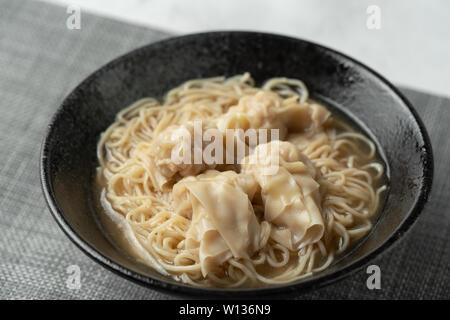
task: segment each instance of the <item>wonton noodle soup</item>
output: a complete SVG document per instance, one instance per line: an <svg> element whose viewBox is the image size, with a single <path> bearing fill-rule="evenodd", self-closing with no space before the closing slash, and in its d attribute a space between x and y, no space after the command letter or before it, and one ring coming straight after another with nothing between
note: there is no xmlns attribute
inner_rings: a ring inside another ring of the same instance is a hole
<svg viewBox="0 0 450 320"><path fill-rule="evenodd" d="M98 145L98 176L99 196L106 224L115 228L114 238L140 261L177 280L197 286L244 287L286 283L307 277L326 268L341 254L370 230L384 190L384 168L377 159L375 145L365 136L334 118L324 106L309 99L307 88L300 80L281 78L269 79L262 88L255 87L251 76L247 73L236 77L192 80L168 92L162 102L152 98L142 99L118 114L114 123L103 133ZM229 139L226 133L240 130L257 129L256 143L246 136L236 134ZM212 152L215 162L194 156L212 150L213 144L223 147L223 154ZM203 131L214 130L216 136L195 141L196 127ZM190 161L180 162L173 157L181 152L191 154ZM272 163L277 163L276 172L266 173ZM239 159L238 147L243 147L244 152Z"/></svg>

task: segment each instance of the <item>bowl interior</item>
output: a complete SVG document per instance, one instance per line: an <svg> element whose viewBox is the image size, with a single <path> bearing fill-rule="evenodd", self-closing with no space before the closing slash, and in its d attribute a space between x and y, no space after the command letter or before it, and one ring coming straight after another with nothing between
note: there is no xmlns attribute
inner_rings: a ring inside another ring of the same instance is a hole
<svg viewBox="0 0 450 320"><path fill-rule="evenodd" d="M218 32L180 37L143 47L115 60L97 71L76 88L65 100L53 119L43 146L41 172L45 196L58 223L74 242L99 262L128 278L153 287L187 293L203 293L211 291L217 294L229 294L228 290L190 288L168 279L149 268L137 263L109 240L102 231L97 220L92 195L92 184L96 166L96 146L100 133L112 123L117 112L142 97L153 96L160 97L168 90L189 79L222 75L229 76L249 71L259 84L268 78L282 76L303 79L312 95L324 99L353 118L377 144L380 152L387 165L389 180L389 190L384 209L369 236L360 245L321 274L301 282L270 288L256 289L267 293L286 290L300 290L324 284L339 278L367 262L401 236L415 219L427 198L432 176L432 157L427 135L417 117L406 101L395 89L379 76L361 64L332 50L301 40L266 34L237 32ZM239 289L244 294L254 291Z"/></svg>

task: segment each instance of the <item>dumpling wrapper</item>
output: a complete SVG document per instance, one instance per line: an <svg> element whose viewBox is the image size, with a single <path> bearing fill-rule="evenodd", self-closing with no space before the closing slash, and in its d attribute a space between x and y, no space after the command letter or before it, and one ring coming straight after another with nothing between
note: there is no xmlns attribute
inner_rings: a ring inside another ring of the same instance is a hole
<svg viewBox="0 0 450 320"><path fill-rule="evenodd" d="M261 188L261 195L265 208L264 216L266 221L270 222L278 228L272 228L271 237L291 250L297 250L309 244L317 242L322 238L324 231L324 223L321 215L319 185L315 179L317 174L314 167L307 157L302 154L294 145L288 142L274 141L257 146L253 153L244 160L242 166L242 172L253 176L258 182ZM275 174L265 174L264 170L269 162L266 158L279 156L279 168ZM277 152L273 153L274 147Z"/></svg>
<svg viewBox="0 0 450 320"><path fill-rule="evenodd" d="M296 104L284 106L282 108L276 109L277 113L277 117L286 127L290 133L295 132L314 132L321 131L322 125L327 121L331 114L327 109L320 105L315 103L310 103L306 104Z"/></svg>
<svg viewBox="0 0 450 320"><path fill-rule="evenodd" d="M232 171L220 172L213 170L208 170L205 174L180 180L173 188L173 197L178 214L191 214L191 225L186 235L186 244L188 248L200 245L199 255L203 277L231 257L248 259L258 248L260 230L258 222L249 199L253 197L257 187L256 181L251 177L243 177Z"/></svg>
<svg viewBox="0 0 450 320"><path fill-rule="evenodd" d="M144 165L149 166L150 170L148 170L152 175L152 181L155 188L160 191L167 189L169 182L174 180L174 177L184 177L198 174L208 169L213 169L215 164L208 165L203 161L200 163L194 163L194 154L197 153L203 154L203 150L209 144L203 141L201 145L197 146L194 144L195 130L202 132L211 128L212 124L208 122L199 122L199 126L196 130L194 121L189 121L182 125L172 125L159 132L153 140L149 143L143 142L136 147L134 156ZM184 152L190 157L183 160ZM179 157L178 161L174 161L174 156Z"/></svg>
<svg viewBox="0 0 450 320"><path fill-rule="evenodd" d="M329 118L332 113L318 103L298 103L298 102L286 104L280 96L274 92L260 91L252 96L245 96L240 99L238 105L229 108L227 112L217 120L217 127L222 131L229 129L241 129L246 130L250 128L257 129L279 129L279 140L284 140L288 132L306 133L307 132L311 133L323 130L322 126Z"/></svg>
<svg viewBox="0 0 450 320"><path fill-rule="evenodd" d="M244 131L250 129L268 129L267 140L271 138L270 129L279 129L279 139L284 139L287 133L286 129L282 122L277 117L277 108L279 108L282 102L282 100L276 93L264 91L260 91L252 96L245 96L239 99L239 103L235 106L230 107L226 113L217 119L217 128L223 132L227 129L243 129Z"/></svg>

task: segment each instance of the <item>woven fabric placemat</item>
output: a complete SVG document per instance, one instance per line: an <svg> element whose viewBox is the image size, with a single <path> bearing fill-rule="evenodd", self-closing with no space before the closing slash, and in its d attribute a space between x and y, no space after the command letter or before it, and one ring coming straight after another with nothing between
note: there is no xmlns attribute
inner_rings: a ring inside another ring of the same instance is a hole
<svg viewBox="0 0 450 320"><path fill-rule="evenodd" d="M105 269L84 255L60 230L47 208L41 190L39 176L39 155L44 133L52 115L65 96L84 78L106 62L134 48L170 36L164 32L114 21L82 12L80 30L69 30L66 26L67 13L65 8L39 2L19 0L0 0L0 299L170 299L174 297L141 287L122 278ZM410 90L404 90L423 119L431 137L435 154L435 179L431 199L417 222L400 243L372 263L381 267L381 290L367 290L365 268L334 284L297 297L301 299L335 299L450 298L449 270L450 260L450 225L449 184L450 168L447 164L450 157L450 100ZM71 265L79 265L81 272L81 289L70 290L66 284L68 278L67 269Z"/></svg>

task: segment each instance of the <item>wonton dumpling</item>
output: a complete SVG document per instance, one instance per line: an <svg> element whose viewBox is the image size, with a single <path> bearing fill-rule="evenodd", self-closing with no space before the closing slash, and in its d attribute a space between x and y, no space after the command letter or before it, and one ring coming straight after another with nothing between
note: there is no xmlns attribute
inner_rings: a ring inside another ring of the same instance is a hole
<svg viewBox="0 0 450 320"><path fill-rule="evenodd" d="M282 104L282 99L275 93L264 91L260 91L252 96L245 96L240 99L238 105L229 108L227 112L217 120L217 128L223 132L227 129L243 129L244 131L248 129L279 129L279 138L283 140L287 132L282 122L278 121L276 110ZM270 140L270 132L267 135L267 140Z"/></svg>
<svg viewBox="0 0 450 320"><path fill-rule="evenodd" d="M272 223L277 228L272 228L272 238L291 250L297 250L308 244L318 242L323 235L324 225L320 208L320 202L319 185L316 181L316 170L308 158L301 153L291 142L274 141L269 143L258 145L252 154L244 159L242 166L242 172L253 176L259 183L261 190L261 195L265 208L264 214L265 220ZM275 157L278 157L278 171L269 173L265 171L269 165L277 163Z"/></svg>
<svg viewBox="0 0 450 320"><path fill-rule="evenodd" d="M277 116L290 133L297 132L310 132L314 133L322 130L323 124L327 121L331 114L327 109L320 105L315 103L300 104L296 103L295 104L283 106L282 108L277 109Z"/></svg>
<svg viewBox="0 0 450 320"><path fill-rule="evenodd" d="M186 242L187 248L194 248L200 246L199 254L202 273L204 277L216 267L232 257L239 258L248 258L258 249L260 229L250 201L255 193L258 186L255 180L250 176L240 175L232 171L221 172L214 170L209 170L195 177L188 177L181 180L173 187L173 197L177 213L191 218L191 224L186 235Z"/></svg>
<svg viewBox="0 0 450 320"><path fill-rule="evenodd" d="M158 190L163 190L168 182L180 177L184 177L198 174L208 169L213 169L215 164L207 165L202 158L201 163L194 163L194 154L197 152L203 154L203 149L208 145L204 141L199 150L195 150L194 137L194 123L191 121L181 125L173 125L168 127L163 130L155 137L151 143L141 143L136 149L143 152L145 162L151 162L147 165L153 166L154 180L154 187ZM180 157L179 163L174 162L172 154L173 152ZM184 151L190 156L189 161L183 161ZM203 124L201 130L206 130L210 127L209 123Z"/></svg>
<svg viewBox="0 0 450 320"><path fill-rule="evenodd" d="M284 140L288 132L297 132L301 133L312 132L316 132L322 130L322 125L327 121L331 114L327 109L320 105L315 103L299 103L291 98L284 100L276 93L264 91L260 91L253 96L245 96L240 99L238 105L232 107L221 117L217 120L217 127L223 132L227 129L241 129L246 130L250 128L255 129L279 129L279 140ZM268 134L267 141L270 141L270 134Z"/></svg>

